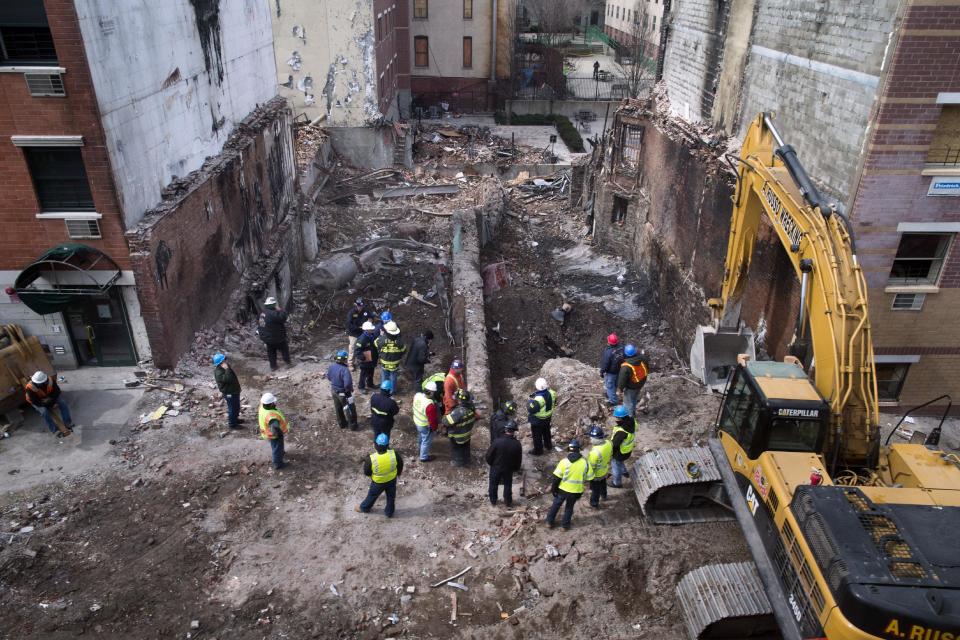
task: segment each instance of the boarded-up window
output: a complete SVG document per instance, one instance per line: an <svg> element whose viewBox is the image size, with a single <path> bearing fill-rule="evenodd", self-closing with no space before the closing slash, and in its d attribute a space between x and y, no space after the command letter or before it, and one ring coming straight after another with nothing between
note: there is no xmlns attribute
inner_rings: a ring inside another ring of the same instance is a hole
<svg viewBox="0 0 960 640"><path fill-rule="evenodd" d="M640 158L640 153L642 146L644 131L643 127L627 125L623 129L622 150L622 157L632 163L637 163Z"/></svg>
<svg viewBox="0 0 960 640"><path fill-rule="evenodd" d="M428 45L428 38L425 36L418 36L414 38L415 60L415 66L420 67L425 67L429 66Z"/></svg>
<svg viewBox="0 0 960 640"><path fill-rule="evenodd" d="M960 166L960 105L944 105L931 144L926 160L927 164L942 166Z"/></svg>
<svg viewBox="0 0 960 640"><path fill-rule="evenodd" d="M463 19L473 19L473 0L463 0Z"/></svg>
<svg viewBox="0 0 960 640"><path fill-rule="evenodd" d="M472 37L463 37L463 68L472 68Z"/></svg>
<svg viewBox="0 0 960 640"><path fill-rule="evenodd" d="M413 17L416 19L427 19L428 15L428 0L414 0L414 12Z"/></svg>

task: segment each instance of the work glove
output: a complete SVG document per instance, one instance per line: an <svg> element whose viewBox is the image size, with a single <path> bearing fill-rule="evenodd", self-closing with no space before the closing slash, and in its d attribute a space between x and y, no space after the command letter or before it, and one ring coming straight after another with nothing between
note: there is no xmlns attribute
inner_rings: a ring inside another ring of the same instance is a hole
<svg viewBox="0 0 960 640"><path fill-rule="evenodd" d="M354 398L353 396L349 396L346 400L348 405L353 405L354 403Z"/></svg>

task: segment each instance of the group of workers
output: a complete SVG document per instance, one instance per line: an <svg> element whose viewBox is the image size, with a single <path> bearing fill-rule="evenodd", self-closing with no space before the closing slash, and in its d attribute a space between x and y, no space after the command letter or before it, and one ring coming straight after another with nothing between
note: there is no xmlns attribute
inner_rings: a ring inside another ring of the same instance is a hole
<svg viewBox="0 0 960 640"><path fill-rule="evenodd" d="M370 479L370 488L356 511L369 512L381 494L386 494L385 516L392 517L395 511L396 482L404 467L400 454L390 446L391 433L401 405L394 397L398 389L401 365L416 389L410 413L418 435L419 461L428 463L436 458L431 452L434 434L441 430L450 442L450 462L459 468L470 464L470 446L474 425L481 416L467 387L462 359L453 359L448 370L424 377L431 355L432 331L424 330L408 347L402 340L400 329L389 310L376 314L358 297L346 317L347 349L337 351L327 373L339 428L358 430L358 416L354 398L353 372L359 371L357 388L362 394L376 388L370 399L370 421L375 449L363 463L363 471ZM567 444L568 454L559 461L552 474L553 501L546 515L546 523L553 528L562 508L560 523L564 529L570 528L575 504L589 487L589 505L597 509L607 497L608 478L612 487L621 488L629 474L626 463L635 447L635 411L650 368L646 358L632 343L620 348L618 335L610 333L601 359L600 374L615 423L609 440L601 425L591 425L588 433L590 448L585 453L576 437ZM513 476L521 470L523 452L518 438L517 403L511 400L502 402L489 420L491 444L484 457L489 467L488 498L496 506L501 498L506 506L511 507ZM551 424L558 400L557 393L542 376L525 404L533 447L526 453L539 457L553 448ZM277 397L268 392L261 397L258 419L260 437L271 442L274 468L284 468L284 437L290 427L285 416L276 408ZM239 382L222 353L214 355L215 379L228 405L228 427L239 428ZM285 342L275 349L288 358ZM380 370L380 385L373 384L377 366ZM271 367L275 362L275 352L271 351Z"/></svg>

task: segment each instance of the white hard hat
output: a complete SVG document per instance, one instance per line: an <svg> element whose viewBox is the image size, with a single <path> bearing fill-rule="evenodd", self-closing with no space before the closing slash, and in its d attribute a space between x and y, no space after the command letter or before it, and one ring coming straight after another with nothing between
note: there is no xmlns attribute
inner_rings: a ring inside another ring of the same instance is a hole
<svg viewBox="0 0 960 640"><path fill-rule="evenodd" d="M387 333L391 335L397 335L401 332L398 326L395 322L391 321L384 324L384 328Z"/></svg>
<svg viewBox="0 0 960 640"><path fill-rule="evenodd" d="M264 305L266 306L275 305L277 304L277 300L275 297L271 296L265 300Z"/></svg>
<svg viewBox="0 0 960 640"><path fill-rule="evenodd" d="M373 323L369 321L365 321L362 326L362 330L367 331L371 331L375 330L376 327Z"/></svg>
<svg viewBox="0 0 960 640"><path fill-rule="evenodd" d="M261 397L260 401L261 405L268 405L277 403L277 399L273 394L269 392L265 392Z"/></svg>
<svg viewBox="0 0 960 640"><path fill-rule="evenodd" d="M436 392L437 390L437 386L435 381L431 380L426 383L425 388L427 391Z"/></svg>
<svg viewBox="0 0 960 640"><path fill-rule="evenodd" d="M37 371L31 376L31 381L36 384L45 384L48 380L48 376L42 371Z"/></svg>
<svg viewBox="0 0 960 640"><path fill-rule="evenodd" d="M535 387L538 391L542 391L548 389L548 385L547 380L541 377L535 381Z"/></svg>

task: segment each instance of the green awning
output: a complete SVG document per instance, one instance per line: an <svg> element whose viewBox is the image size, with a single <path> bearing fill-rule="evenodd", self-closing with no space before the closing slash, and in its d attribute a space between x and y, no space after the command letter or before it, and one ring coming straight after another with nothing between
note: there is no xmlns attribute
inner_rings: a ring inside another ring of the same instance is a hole
<svg viewBox="0 0 960 640"><path fill-rule="evenodd" d="M14 289L22 302L37 314L44 315L61 311L79 296L104 295L121 276L121 269L111 258L96 248L77 243L67 243L51 248L21 271L15 281Z"/></svg>

